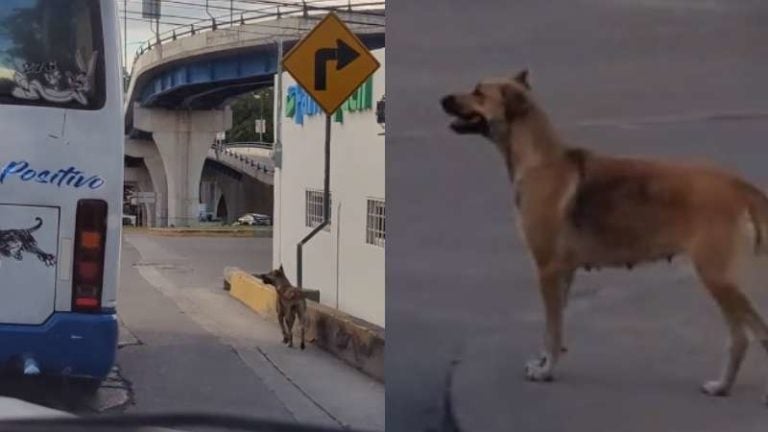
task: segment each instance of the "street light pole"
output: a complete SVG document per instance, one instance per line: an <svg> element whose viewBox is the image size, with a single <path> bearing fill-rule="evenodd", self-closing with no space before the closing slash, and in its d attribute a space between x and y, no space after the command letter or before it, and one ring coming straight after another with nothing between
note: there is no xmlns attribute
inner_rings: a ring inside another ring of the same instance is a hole
<svg viewBox="0 0 768 432"><path fill-rule="evenodd" d="M255 122L257 126L259 137L259 143L263 143L263 135L265 128L266 130L266 125L264 117L264 96L263 92L258 94L254 94L254 98L260 101L260 109L259 113L258 118Z"/></svg>
<svg viewBox="0 0 768 432"><path fill-rule="evenodd" d="M123 12L124 18L123 47L123 80L124 92L127 92L128 87L127 70L127 63L128 59L127 48L128 44L127 43L127 0L124 0L124 5Z"/></svg>
<svg viewBox="0 0 768 432"><path fill-rule="evenodd" d="M260 100L260 116L259 114L260 119L259 140L260 144L264 142L263 138L263 134L266 128L266 123L264 117L264 100L265 98L263 92L262 93L259 98Z"/></svg>

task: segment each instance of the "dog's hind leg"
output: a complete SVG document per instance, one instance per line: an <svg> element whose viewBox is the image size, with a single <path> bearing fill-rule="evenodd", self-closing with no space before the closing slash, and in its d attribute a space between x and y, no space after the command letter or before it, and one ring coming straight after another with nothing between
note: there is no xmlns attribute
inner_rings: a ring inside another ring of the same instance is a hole
<svg viewBox="0 0 768 432"><path fill-rule="evenodd" d="M306 304L303 300L298 307L298 318L300 321L300 334L301 338L300 347L303 351L305 348L305 331L307 318L306 315Z"/></svg>
<svg viewBox="0 0 768 432"><path fill-rule="evenodd" d="M304 314L302 314L300 318L301 322L301 335L300 349L304 350L305 348L305 336L306 318Z"/></svg>
<svg viewBox="0 0 768 432"><path fill-rule="evenodd" d="M735 380L745 355L748 345L748 340L744 321L736 305L746 299L736 286L724 283L710 282L705 282L705 285L715 299L724 318L730 334L730 338L725 361L718 379L704 383L701 388L704 393L715 396L724 396L728 394Z"/></svg>
<svg viewBox="0 0 768 432"><path fill-rule="evenodd" d="M745 322L756 340L759 341L763 348L768 354L768 326L763 319L747 299L745 315ZM763 403L768 404L768 385L763 393Z"/></svg>
<svg viewBox="0 0 768 432"><path fill-rule="evenodd" d="M701 388L704 393L713 396L724 396L728 394L735 380L745 355L748 345L748 339L746 331L749 325L745 312L752 309L748 298L740 291L738 283L733 280L741 272L735 267L739 264L737 256L733 254L722 244L709 244L691 256L698 274L703 284L717 304L728 328L730 336L724 364L717 379L704 383Z"/></svg>
<svg viewBox="0 0 768 432"><path fill-rule="evenodd" d="M740 312L746 326L755 339L761 344L764 350L768 353L768 325L761 316L750 301L742 294L743 299L739 301L740 307ZM763 395L763 402L768 405L768 386Z"/></svg>
<svg viewBox="0 0 768 432"><path fill-rule="evenodd" d="M288 347L293 347L293 326L295 318L296 312L290 309L287 315L287 329Z"/></svg>
<svg viewBox="0 0 768 432"><path fill-rule="evenodd" d="M285 320L285 311L279 299L278 298L277 305L276 304L278 320L281 330L283 336L282 343L288 344L288 333L286 329Z"/></svg>
<svg viewBox="0 0 768 432"><path fill-rule="evenodd" d="M555 366L562 350L562 322L563 312L562 297L564 293L563 285L564 281L564 273L560 270L540 269L539 274L540 289L545 310L546 324L544 343L545 349L543 354L537 359L528 362L526 366L526 378L532 381L548 381L552 380Z"/></svg>

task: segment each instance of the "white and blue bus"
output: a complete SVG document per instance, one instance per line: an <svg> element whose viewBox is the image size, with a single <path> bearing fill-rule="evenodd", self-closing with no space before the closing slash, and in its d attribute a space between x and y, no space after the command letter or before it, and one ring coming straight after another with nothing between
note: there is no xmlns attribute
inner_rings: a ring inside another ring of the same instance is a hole
<svg viewBox="0 0 768 432"><path fill-rule="evenodd" d="M45 374L72 377L75 382L97 383L108 374L114 364L117 346L116 294L119 268L123 175L123 132L119 28L114 0L1 0L0 5L0 365L28 374Z"/></svg>

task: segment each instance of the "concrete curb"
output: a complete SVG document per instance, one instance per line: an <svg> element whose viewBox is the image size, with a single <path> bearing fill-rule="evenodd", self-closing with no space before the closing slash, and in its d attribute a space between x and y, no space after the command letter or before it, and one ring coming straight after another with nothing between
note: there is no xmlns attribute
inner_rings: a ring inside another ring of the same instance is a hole
<svg viewBox="0 0 768 432"><path fill-rule="evenodd" d="M307 310L307 341L314 342L319 347L380 382L384 382L384 359L385 337L384 329L376 325L352 316L309 299L317 291L308 290ZM225 286L229 287L229 294L243 303L255 312L264 317L275 320L276 316L275 304L277 299L275 289L270 285L264 284L260 279L237 268L229 267L224 270Z"/></svg>
<svg viewBox="0 0 768 432"><path fill-rule="evenodd" d="M272 229L247 229L225 228L210 228L206 229L192 228L149 228L144 231L154 235L184 237L241 237L268 238L272 238Z"/></svg>

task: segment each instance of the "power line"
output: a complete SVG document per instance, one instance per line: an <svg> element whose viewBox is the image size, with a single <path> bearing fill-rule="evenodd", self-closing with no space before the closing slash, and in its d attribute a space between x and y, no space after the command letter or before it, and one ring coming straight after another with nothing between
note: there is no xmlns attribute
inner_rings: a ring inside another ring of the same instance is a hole
<svg viewBox="0 0 768 432"><path fill-rule="evenodd" d="M202 24L212 21L209 19L184 15L170 14L162 14L162 18L171 18L191 20L191 23L173 23L166 20L162 20L161 23L165 25L177 25L183 27L198 24ZM295 27L276 24L257 23L260 26L266 28L294 31L300 32L301 30ZM239 27L234 26L229 28L231 30L246 33L266 35L273 35L270 33L260 32L244 30ZM345 21L352 24L380 27L384 27L384 24L362 22L350 20ZM128 10L120 10L124 14L141 15L141 12ZM214 17L214 21L228 17L225 15L217 17ZM142 21L153 22L155 19L142 19ZM263 16L268 17L269 13ZM259 18L258 16L252 18Z"/></svg>
<svg viewBox="0 0 768 432"><path fill-rule="evenodd" d="M201 23L209 21L209 19L197 16L193 17L189 16L174 14L161 14L165 17L192 20ZM254 0L260 4L271 3L274 7L284 6L293 7L302 7L295 4L288 4L277 1L261 0ZM270 8L268 7L256 10L252 9L238 9L241 13L241 20L247 14L261 12ZM360 22L354 22L347 19L347 22L354 24L377 26L382 26L381 24ZM124 14L142 14L139 11L125 10L120 10ZM285 29L285 26L272 26L263 24L263 27ZM176 3L183 3L192 5L192 3L186 2L179 0L164 0L167 1L172 1ZM216 20L227 18L227 15L222 15L217 17L211 17ZM315 3L328 0L308 0L307 3ZM300 12L295 10L293 11L287 11L282 13ZM361 14L366 14L366 13L359 11L355 12ZM380 14L372 14L378 16L383 16ZM271 14L265 14L265 16L269 16ZM202 6L197 4L193 4L197 6ZM187 23L180 25L188 25ZM337 0L329 0L332 1L339 1ZM322 10L327 10L323 8ZM255 18L259 17L251 17Z"/></svg>
<svg viewBox="0 0 768 432"><path fill-rule="evenodd" d="M211 21L215 22L220 19L225 18L230 14L214 17L213 20L204 18L172 14L162 14L162 18L175 18L179 19L192 20L193 22L182 23L160 19L159 24L178 27L163 32L167 35L174 33L184 27L193 27L197 24L203 24ZM244 3L265 5L263 4L270 4L271 6L256 10L252 9L242 9L241 20L246 19L244 14L250 14L260 12L273 7L286 6L290 8L300 8L297 10L282 12L284 14L301 12L304 8L301 3L291 3L293 4L270 0L257 0L253 1L237 0ZM304 30L291 26L260 23L259 21L258 25L265 28L270 28L282 30L287 30L297 35L303 34ZM246 34L251 34L265 36L274 36L274 33L270 33L247 30L242 29L242 26L235 26L233 24L228 30ZM128 10L121 10L124 19L133 21L150 22L156 22L156 19L138 18L127 16L127 14L141 14L141 12ZM363 22L351 20L345 20L346 23L378 27L386 27L382 24ZM323 7L307 6L307 10L338 10L338 8L332 7L327 8ZM307 0L306 4L332 1L339 1L337 0ZM358 3L358 5L382 5L383 2L370 2L368 3ZM273 14L263 14L260 16L253 16L247 19L257 19L262 17L266 18ZM164 0L192 5L191 3L180 0ZM151 38L141 43L141 45L147 43L151 45L151 41L156 38ZM382 16L382 14L375 13L371 14L368 15ZM360 11L353 11L358 14L364 14ZM193 4L196 6L204 6L197 4Z"/></svg>
<svg viewBox="0 0 768 432"><path fill-rule="evenodd" d="M342 0L306 0L305 2L297 1L290 3L277 0L239 0L237 1L250 4L270 4L274 6L285 6L303 9L306 5L306 9L311 10L341 10L346 8L350 3L325 6L315 6L315 4L333 1L338 2ZM355 7L380 6L384 6L385 2L383 1L370 1L372 2L356 3L350 4ZM372 14L364 10L357 10L354 12L362 14ZM381 14L373 14L374 15L381 16Z"/></svg>
<svg viewBox="0 0 768 432"><path fill-rule="evenodd" d="M275 0L235 0L239 3L243 3L256 6L269 5L261 9L266 9L271 6L274 7L282 7L303 8L305 4L311 6L316 4L329 2L331 1L340 3L336 5L326 6L332 8L342 8L348 5L358 6L359 5L370 5L374 4L379 5L383 2L357 3L342 3L344 0L306 0L306 2L295 1L291 2ZM200 3L195 3L190 1L174 0L163 0L164 4L182 5L177 7L186 6L193 8L204 9L215 9L229 11L250 12L255 10L251 8L238 7L221 5L207 5ZM134 4L144 0L127 0ZM230 0L211 0L214 1L226 2Z"/></svg>
<svg viewBox="0 0 768 432"><path fill-rule="evenodd" d="M142 18L126 17L121 18L131 21L148 22L153 23L156 21L153 19ZM165 21L161 20L160 23L164 25L168 25L185 26L190 24L188 24L175 22ZM139 42L129 42L129 44L143 44L147 41L141 41Z"/></svg>
<svg viewBox="0 0 768 432"><path fill-rule="evenodd" d="M203 4L190 2L189 1L173 0L163 0L163 4L177 4L182 6L172 6L172 7L181 9L185 6L195 8L204 9L207 7ZM211 9L216 9L229 11L231 9L229 7L221 6L217 6L213 5L208 7ZM240 12L250 11L254 9L233 8L233 10ZM127 0L131 3L134 4L144 1L142 0Z"/></svg>
<svg viewBox="0 0 768 432"><path fill-rule="evenodd" d="M202 22L208 22L209 20L198 21L193 23L183 23L164 20L160 20L160 24L178 26L175 28L164 32L164 34L168 34L173 31L178 30L181 28L193 26ZM275 33L253 31L242 29L241 26L228 28L228 30L238 32L238 33L249 34L264 36L275 36ZM298 35L304 32L302 30L294 27L282 26L273 26L264 26L266 27L289 31L297 35ZM128 16L130 17L123 17L133 21L137 21L150 23L154 23L156 19L148 18L138 18ZM142 41L141 44L153 41L157 38L154 37L147 40ZM127 12L132 13L132 10Z"/></svg>
<svg viewBox="0 0 768 432"><path fill-rule="evenodd" d="M194 20L194 22L188 23L172 23L166 20L161 20L161 24L168 25L176 25L180 27L188 27L197 24L202 24L210 22L210 19L201 19L198 17L193 17L167 14L163 14L163 17L170 18L185 19ZM270 24L266 24L258 23L262 27L282 30L295 31L299 32L302 30L292 26ZM273 36L273 33L253 31L240 28L242 26L234 26L227 29L229 30L249 34L264 35ZM155 19L151 18L141 18L140 21L155 22ZM140 15L140 12L132 11L122 11L120 12L131 14ZM132 17L128 17L128 19L132 19ZM166 32L177 29L172 29ZM133 18L135 21L137 18Z"/></svg>
<svg viewBox="0 0 768 432"><path fill-rule="evenodd" d="M206 22L211 20L211 18L206 18L198 16L192 16L173 14L168 14L164 13L160 15L164 17L184 19L195 20L201 23ZM266 7L262 9L241 9L245 13L255 13L264 11L273 7ZM129 10L123 10L119 10L124 14L143 14L139 11ZM224 14L222 15L213 17L214 20L219 20L224 18L228 18L229 14ZM277 28L284 28L279 26L271 26ZM263 16L268 16L271 14L266 14ZM181 24L184 25L189 25L187 24ZM285 13L292 12L290 11Z"/></svg>

